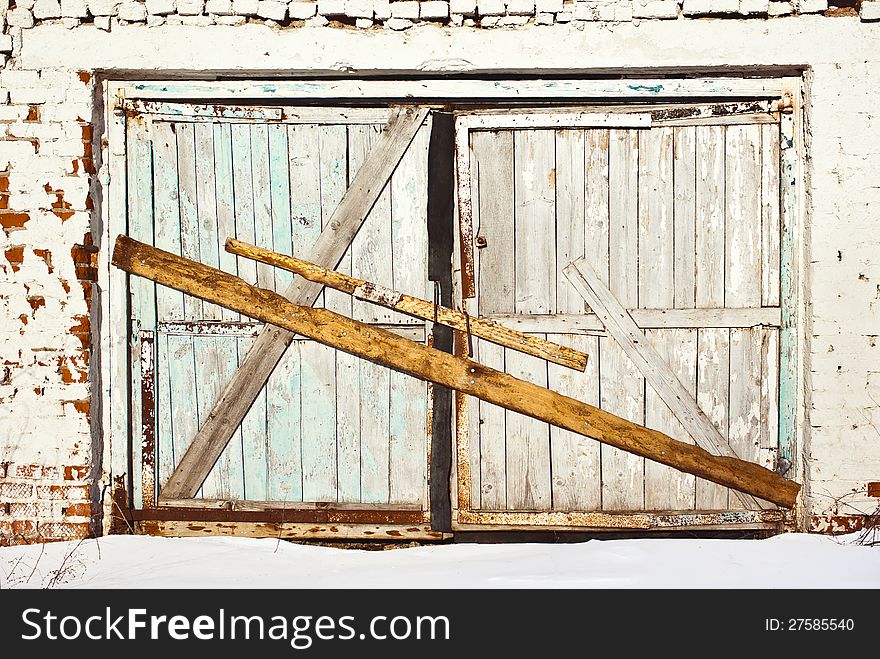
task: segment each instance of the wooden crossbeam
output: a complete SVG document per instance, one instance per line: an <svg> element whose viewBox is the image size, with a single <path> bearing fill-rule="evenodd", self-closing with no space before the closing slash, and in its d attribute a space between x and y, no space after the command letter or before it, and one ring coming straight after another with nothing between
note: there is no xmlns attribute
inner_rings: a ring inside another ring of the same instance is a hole
<svg viewBox="0 0 880 659"><path fill-rule="evenodd" d="M641 426L584 403L485 366L475 361L445 353L329 311L295 304L275 292L258 288L233 275L152 247L124 236L118 237L113 255L112 264L128 272L296 333L367 360L450 388L638 455L789 508L795 504L800 485L758 465L732 457L712 455L698 446L678 441L658 431Z"/></svg>
<svg viewBox="0 0 880 659"><path fill-rule="evenodd" d="M564 268L563 273L574 288L584 299L602 322L610 336L614 339L699 446L713 454L735 458L739 457L701 408L623 306L587 263L584 259L578 259ZM736 495L747 509L759 509L767 507L748 494L737 491Z"/></svg>
<svg viewBox="0 0 880 659"><path fill-rule="evenodd" d="M159 498L175 499L194 497L262 389L296 335L278 325L267 325L256 340L230 381L221 393L215 405L167 482ZM428 109L409 108L398 110L390 119L314 245L310 256L313 261L331 267L337 267L428 114ZM303 278L295 278L283 296L299 304L312 305L323 288Z"/></svg>
<svg viewBox="0 0 880 659"><path fill-rule="evenodd" d="M462 332L467 332L496 344L583 372L586 367L588 357L585 353L535 336L531 336L479 317L469 317L463 312L438 305L376 284L334 271L295 257L281 254L234 239L229 237L224 245L228 252L290 271L311 281L346 293L360 299L419 318L440 323Z"/></svg>

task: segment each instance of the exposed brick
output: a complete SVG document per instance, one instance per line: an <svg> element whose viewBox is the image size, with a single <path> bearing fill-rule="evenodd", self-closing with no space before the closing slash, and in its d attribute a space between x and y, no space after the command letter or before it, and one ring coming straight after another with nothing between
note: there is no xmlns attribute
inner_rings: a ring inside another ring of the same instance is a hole
<svg viewBox="0 0 880 659"><path fill-rule="evenodd" d="M26 213L11 211L13 212L0 212L0 225L5 229L11 229L22 228L30 218L28 214Z"/></svg>
<svg viewBox="0 0 880 659"><path fill-rule="evenodd" d="M88 486L68 485L61 486L57 485L49 485L47 486L37 486L37 490L36 494L38 499L55 500L84 501L89 501L89 490Z"/></svg>
<svg viewBox="0 0 880 659"><path fill-rule="evenodd" d="M89 467L84 465L79 466L64 466L64 480L68 481L71 480L86 480L90 475L91 471Z"/></svg>
<svg viewBox="0 0 880 659"><path fill-rule="evenodd" d="M41 538L69 540L81 539L90 537L90 524L87 522L76 523L68 522L44 522L39 525L39 534Z"/></svg>
<svg viewBox="0 0 880 659"><path fill-rule="evenodd" d="M303 20L315 16L317 12L317 2L290 2L288 5L288 13L291 19Z"/></svg>

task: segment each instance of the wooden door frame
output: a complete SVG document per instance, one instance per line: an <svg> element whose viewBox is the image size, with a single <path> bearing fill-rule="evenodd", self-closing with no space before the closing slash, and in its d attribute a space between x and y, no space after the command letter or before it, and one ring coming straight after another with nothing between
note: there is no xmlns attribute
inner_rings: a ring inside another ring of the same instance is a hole
<svg viewBox="0 0 880 659"><path fill-rule="evenodd" d="M801 430L797 411L802 409L801 372L799 318L800 254L802 247L800 231L803 202L802 168L803 164L803 111L800 78L779 78L781 92L763 97L765 110L779 110L780 140L780 299L779 460L785 476L800 479L803 467L798 460ZM453 480L453 531L490 530L606 531L623 529L660 530L680 529L697 530L773 529L792 524L802 515L801 505L793 511L759 510L639 512L485 511L472 508L472 471L476 458L468 444L474 425L469 418L468 397L456 392L454 413L455 469ZM752 102L740 103L723 91L712 95L709 115L687 118L655 112L652 117L650 106L606 106L603 112L602 105L565 112L546 112L506 114L461 111L457 116L455 133L456 193L459 219L453 269L457 272L455 297L469 313L477 314L474 233L472 222L470 130L479 129L579 127L643 127L737 122L712 115L722 103L735 113L748 112ZM567 318L569 326L594 326L592 317ZM463 337L457 336L456 346L465 346ZM502 321L502 314L491 317Z"/></svg>
<svg viewBox="0 0 880 659"><path fill-rule="evenodd" d="M127 276L111 268L109 248L118 233L127 233L126 182L126 104L176 116L182 107L190 108L220 100L241 106L243 98L257 106L264 102L326 101L328 105L346 104L353 96L374 104L391 104L402 98L414 104L439 105L482 99L503 109L512 99L519 102L568 102L581 108L596 104L598 111L607 112L606 102L640 104L649 110L664 102L687 99L790 99L794 113L785 115L791 140L782 158L787 193L782 205L783 249L790 259L784 260L782 345L791 357L789 370L780 372L780 388L786 395L780 406L780 428L789 428L790 444L780 447L780 456L791 461L790 477L800 477L798 417L803 409L799 353L803 350L797 305L802 278L798 276L802 243L798 235L803 206L802 78L760 77L693 77L692 70L684 78L554 78L552 72L539 79L412 78L384 79L251 79L243 81L104 79L102 92L105 123L101 152L100 192L99 279L99 367L100 398L94 419L103 442L103 471L106 483L104 532L109 532L120 516L138 517L127 510L133 479L143 479L142 464L131 452L142 445L131 436L129 369L139 347L129 327ZM265 527L270 524L280 537L322 537L323 530L309 536L315 524L278 525L278 521L291 520L290 510L241 511L237 529L227 523L229 510L206 510L201 528L171 509L144 521L168 534L265 533ZM602 515L573 518L568 515L538 529L672 528L737 528L743 521L730 516L710 519L687 513L681 516ZM394 539L440 538L444 535L425 526L397 525L405 531ZM324 517L325 527L338 526L332 537L365 537L354 526ZM453 459L451 486L453 509L458 499L456 467ZM459 248L456 244L453 268L460 267ZM262 113L237 118L266 119ZM186 120L200 120L197 109ZM524 529L537 530L531 522ZM467 530L480 528L468 523Z"/></svg>

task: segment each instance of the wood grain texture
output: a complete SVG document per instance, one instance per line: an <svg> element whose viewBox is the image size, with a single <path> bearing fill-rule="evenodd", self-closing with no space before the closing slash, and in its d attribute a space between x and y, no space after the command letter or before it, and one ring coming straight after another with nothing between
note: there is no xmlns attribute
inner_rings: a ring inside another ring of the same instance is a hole
<svg viewBox="0 0 880 659"><path fill-rule="evenodd" d="M119 235L112 258L113 265L133 274L146 277L166 286L175 287L206 301L225 304L264 322L284 324L289 330L378 364L470 394L532 417L617 446L623 449L788 507L793 505L800 489L799 485L753 463L727 456L713 456L701 448L672 439L664 434L627 421L584 403L486 367L476 362L427 347L323 309L300 306L271 291L250 286L241 279Z"/></svg>
<svg viewBox="0 0 880 659"><path fill-rule="evenodd" d="M725 127L721 126L696 127L696 139L697 166L695 198L696 204L695 263L695 306L716 308L724 306L725 218L725 151L724 136Z"/></svg>
<svg viewBox="0 0 880 659"><path fill-rule="evenodd" d="M503 408L472 397L469 401L469 407L474 410L471 415L475 422L471 426L471 435L475 444L471 451L479 456L477 475L478 487L472 489L475 508L490 510L504 510L507 506L507 493L506 446L507 442L506 423L506 414ZM476 345L476 357L479 362L498 371L505 371L504 348L485 341L477 340Z"/></svg>
<svg viewBox="0 0 880 659"><path fill-rule="evenodd" d="M664 402L672 411L699 446L717 455L736 457L736 452L721 435L698 406L692 395L676 376L608 288L604 286L587 264L582 261L573 263L565 268L565 272L577 290L581 293L604 323L609 332ZM758 502L740 492L739 496L746 507L759 506Z"/></svg>
<svg viewBox="0 0 880 659"><path fill-rule="evenodd" d="M170 498L193 496L214 464L234 431L239 425L293 338L293 334L276 326L265 329L221 395L219 401L192 443L193 448L184 455L165 487L165 493ZM406 109L394 114L370 154L369 161L361 167L342 200L330 218L326 229L316 241L310 260L334 268L345 253L427 114L427 110ZM320 286L298 278L285 292L285 297L310 305L320 294ZM237 125L232 125L233 152L235 152ZM233 157L233 172L235 180L236 162ZM248 272L239 271L247 279ZM237 231L236 237L243 238Z"/></svg>

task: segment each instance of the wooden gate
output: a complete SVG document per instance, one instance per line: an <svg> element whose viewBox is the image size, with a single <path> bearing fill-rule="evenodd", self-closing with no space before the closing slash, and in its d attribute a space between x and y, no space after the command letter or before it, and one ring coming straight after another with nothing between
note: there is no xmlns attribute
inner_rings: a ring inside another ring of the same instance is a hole
<svg viewBox="0 0 880 659"><path fill-rule="evenodd" d="M162 498L166 484L262 330L263 326L228 310L141 279L130 280L133 363L133 435L145 438L133 465L144 469L133 478L135 500L146 508L189 508L188 524L216 533L222 525L206 511L240 511L245 517L225 516L240 531L251 522L264 524L252 531L265 536L271 523L300 522L307 526L286 525L286 533L310 537L370 536L391 531L392 536L429 536L427 482L430 387L424 382L299 337L291 344L194 497ZM231 236L287 254L308 257L392 113L388 110L214 106L150 103L130 109L127 123L128 223L131 237L242 277L251 283L283 293L293 276L224 252L223 241ZM337 269L356 276L387 283L402 291L424 298L428 290L426 198L429 121L416 134ZM426 323L332 291L321 292L316 304L426 344L430 333Z"/></svg>
<svg viewBox="0 0 880 659"><path fill-rule="evenodd" d="M577 112L461 115L457 122L462 282L458 300L465 299L471 312L590 354L587 372L579 373L475 338L471 343L477 361L687 441L690 435L662 398L663 378L647 379L561 271L572 261L582 258L618 304L629 311L644 335L634 342L649 343L739 457L785 473L790 463L779 455L780 442L787 446L792 428L787 419L779 426L780 354L787 370L791 345L780 351L780 329L787 302L780 293L781 271L791 271L790 253L780 248L784 196L780 189L780 142L791 148L790 122L768 102L707 106L677 106L637 113L582 114ZM584 441L573 433L459 394L456 421L459 466L456 528L623 527L764 525L779 519L777 511L746 511L728 489L612 447Z"/></svg>

